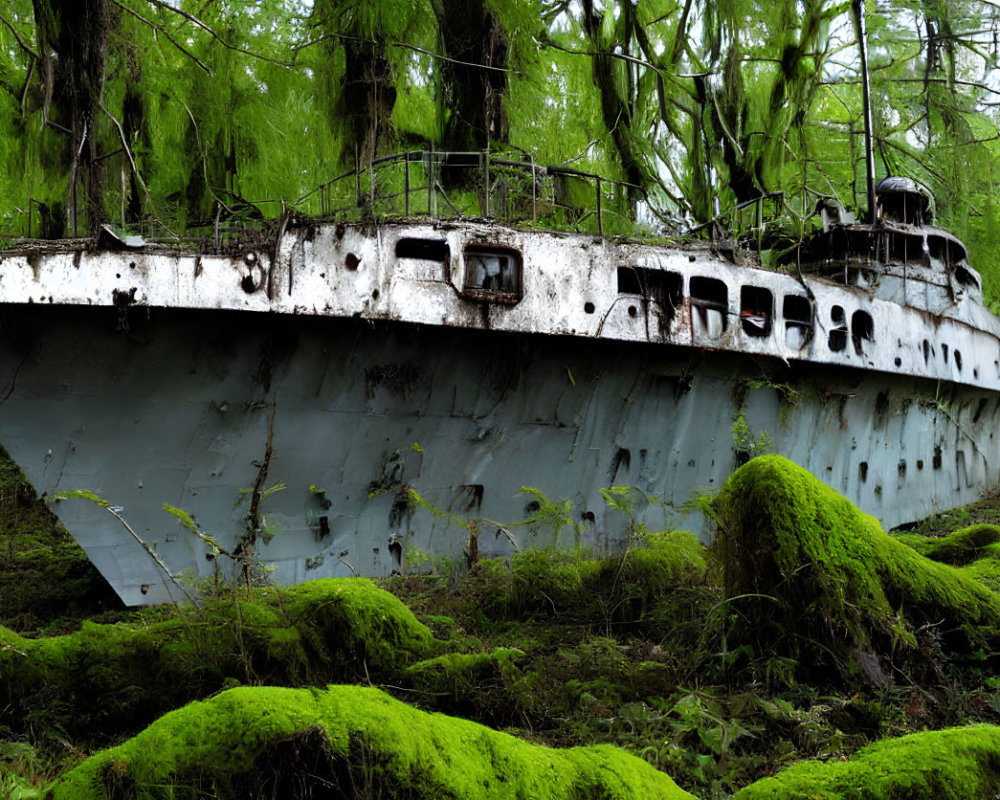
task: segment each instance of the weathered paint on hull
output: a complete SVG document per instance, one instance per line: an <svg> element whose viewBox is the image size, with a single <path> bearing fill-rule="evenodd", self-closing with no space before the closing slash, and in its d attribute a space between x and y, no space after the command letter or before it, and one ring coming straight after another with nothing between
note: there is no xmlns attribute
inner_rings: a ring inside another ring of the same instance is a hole
<svg viewBox="0 0 1000 800"><path fill-rule="evenodd" d="M411 485L437 509L514 524L526 516L526 485L572 501L577 530L563 529L558 544L586 543L603 550L617 545L623 531L622 517L605 505L599 489L613 485L636 486L678 509L700 489L719 486L738 461L733 422L743 409L753 436L812 471L889 526L972 500L999 476L994 434L1000 422L1000 400L995 392L907 376L681 347L356 320L237 312L131 308L124 320L117 309L24 305L4 308L0 341L0 439L40 492L88 489L123 507L123 516L173 572L213 573L206 546L161 509L165 503L190 511L205 531L229 548L246 527L248 490L283 483L288 487L263 499L261 512L275 536L257 552L279 583L343 574L383 575L399 567L408 546L455 557L466 546L466 530L399 502L398 487ZM171 588L154 562L107 511L82 500L66 500L54 508L126 603L137 604L168 600ZM510 544L490 524L480 525L480 553L509 552ZM554 544L552 531L509 528L523 546ZM681 511L676 522L701 524Z"/></svg>

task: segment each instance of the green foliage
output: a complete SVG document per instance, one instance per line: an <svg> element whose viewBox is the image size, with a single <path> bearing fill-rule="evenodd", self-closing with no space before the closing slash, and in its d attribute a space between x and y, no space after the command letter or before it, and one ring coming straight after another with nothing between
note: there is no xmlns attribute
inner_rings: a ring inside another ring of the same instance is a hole
<svg viewBox="0 0 1000 800"><path fill-rule="evenodd" d="M51 501L56 502L68 499L82 499L94 503L99 506L105 508L109 507L110 502L93 492L86 490L78 490L65 490L55 493L51 497Z"/></svg>
<svg viewBox="0 0 1000 800"><path fill-rule="evenodd" d="M706 571L704 548L691 533L684 531L646 534L644 541L615 556L599 558L584 549L571 550L547 548L530 549L512 557L508 580L480 600L484 612L489 616L501 618L518 618L526 615L559 616L605 625L611 623L637 623L655 613L658 603L678 587L701 583Z"/></svg>

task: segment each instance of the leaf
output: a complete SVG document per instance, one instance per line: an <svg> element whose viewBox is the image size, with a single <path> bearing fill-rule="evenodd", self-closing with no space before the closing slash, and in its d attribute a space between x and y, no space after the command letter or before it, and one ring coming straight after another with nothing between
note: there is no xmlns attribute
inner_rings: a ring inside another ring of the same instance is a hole
<svg viewBox="0 0 1000 800"><path fill-rule="evenodd" d="M260 493L260 499L263 500L270 496L287 488L286 484L283 482L279 482Z"/></svg>
<svg viewBox="0 0 1000 800"><path fill-rule="evenodd" d="M165 503L162 508L176 518L180 524L207 544L215 555L225 555L231 557L229 553L213 538L203 532L193 518L184 510Z"/></svg>
<svg viewBox="0 0 1000 800"><path fill-rule="evenodd" d="M77 489L75 490L64 490L52 495L52 501L54 502L73 498L84 499L106 508L110 506L109 501L90 491Z"/></svg>

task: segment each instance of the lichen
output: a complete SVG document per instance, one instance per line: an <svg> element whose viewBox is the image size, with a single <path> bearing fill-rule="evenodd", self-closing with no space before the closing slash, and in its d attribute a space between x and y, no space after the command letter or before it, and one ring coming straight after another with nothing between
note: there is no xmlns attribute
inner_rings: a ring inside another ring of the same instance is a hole
<svg viewBox="0 0 1000 800"><path fill-rule="evenodd" d="M782 457L773 455L754 459L731 475L712 505L719 527L716 543L724 568L725 593L742 622L730 637L730 646L747 644L757 653L799 658L820 667L832 658L839 668L860 669L877 682L882 680L878 657L889 652L918 651L912 629L923 623L944 623L939 629L950 647L967 647L994 634L1000 615L1000 598L953 567L930 560L885 533L878 522L805 470Z"/></svg>
<svg viewBox="0 0 1000 800"><path fill-rule="evenodd" d="M16 730L31 724L33 714L51 715L45 722L84 736L94 735L103 729L133 731L162 712L236 682L299 685L395 676L411 663L435 654L436 646L431 634L398 599L364 579L321 579L284 590L269 589L217 599L197 609L183 608L171 619L147 624L100 625L88 621L73 635L29 640L0 627L0 722Z"/></svg>
<svg viewBox="0 0 1000 800"><path fill-rule="evenodd" d="M53 783L45 796L51 800L93 800L97 798L244 797L252 787L256 796L287 796L293 782L299 796L307 796L304 789L323 789L323 796L403 797L419 800L498 798L568 798L572 800L644 798L692 798L665 775L638 758L607 745L557 750L531 744L472 722L417 710L372 687L332 686L326 689L238 688L169 713L135 737L117 747L97 753Z"/></svg>
<svg viewBox="0 0 1000 800"><path fill-rule="evenodd" d="M921 799L950 800L997 797L1000 789L1000 728L993 726L973 726L932 732L924 732L878 742L863 748L848 761L833 760L826 763L812 760L799 763L773 776L753 783L735 795L735 800L877 800Z"/></svg>

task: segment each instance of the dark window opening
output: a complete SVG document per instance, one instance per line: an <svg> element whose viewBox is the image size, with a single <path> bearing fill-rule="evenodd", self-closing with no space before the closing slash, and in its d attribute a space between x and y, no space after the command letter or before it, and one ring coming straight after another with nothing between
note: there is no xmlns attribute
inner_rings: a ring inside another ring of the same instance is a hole
<svg viewBox="0 0 1000 800"><path fill-rule="evenodd" d="M929 360L932 353L932 349L928 340L924 338L922 345L922 349L925 365L929 364Z"/></svg>
<svg viewBox="0 0 1000 800"><path fill-rule="evenodd" d="M395 252L396 258L408 258L428 260L439 262L447 262L450 258L450 248L447 240L408 238L401 238L396 243Z"/></svg>
<svg viewBox="0 0 1000 800"><path fill-rule="evenodd" d="M761 287L749 286L742 286L740 296L740 318L743 331L750 336L761 337L769 336L772 330L773 314L773 296L769 290Z"/></svg>
<svg viewBox="0 0 1000 800"><path fill-rule="evenodd" d="M940 469L942 465L942 450L939 444L938 446L935 446L932 461L932 465L935 470Z"/></svg>
<svg viewBox="0 0 1000 800"><path fill-rule="evenodd" d="M924 463L922 459L918 459L916 463L917 467L918 470L922 470L924 466Z"/></svg>
<svg viewBox="0 0 1000 800"><path fill-rule="evenodd" d="M887 249L885 260L907 264L921 264L929 267L929 260L923 246L923 237L899 233L888 233L885 238L885 245Z"/></svg>
<svg viewBox="0 0 1000 800"><path fill-rule="evenodd" d="M643 283L640 281L638 268L628 267L618 267L617 272L617 289L619 294L623 294L644 295Z"/></svg>
<svg viewBox="0 0 1000 800"><path fill-rule="evenodd" d="M943 360L946 365L948 363L949 355L949 347L946 343L941 345L942 349Z"/></svg>
<svg viewBox="0 0 1000 800"><path fill-rule="evenodd" d="M863 461L859 463L858 468L858 473L859 479L861 483L865 483L867 479L868 467L868 463Z"/></svg>
<svg viewBox="0 0 1000 800"><path fill-rule="evenodd" d="M520 253L512 249L481 246L470 246L465 249L465 278L462 296L474 299L513 304L519 301L522 295L522 265Z"/></svg>
<svg viewBox="0 0 1000 800"><path fill-rule="evenodd" d="M728 290L724 281L718 279L699 276L693 276L690 283L691 302L707 307L713 307L724 311L728 310Z"/></svg>
<svg viewBox="0 0 1000 800"><path fill-rule="evenodd" d="M974 274L968 269L960 265L955 267L955 277L959 284L966 286L971 286L978 289L980 285Z"/></svg>
<svg viewBox="0 0 1000 800"><path fill-rule="evenodd" d="M683 303L683 276L679 273L669 271L639 267L618 267L617 272L618 294L638 295L657 304L669 320L673 318L676 309Z"/></svg>
<svg viewBox="0 0 1000 800"><path fill-rule="evenodd" d="M796 295L785 295L783 302L783 316L785 321L786 343L791 349L800 349L811 339L813 330L812 313L812 305L808 297Z"/></svg>
<svg viewBox="0 0 1000 800"><path fill-rule="evenodd" d="M873 318L866 311L858 310L852 315L851 324L852 338L854 349L857 355L863 355L863 343L866 341L870 342L873 340L874 328Z"/></svg>
<svg viewBox="0 0 1000 800"><path fill-rule="evenodd" d="M907 469L906 461L901 459L898 463L897 468L898 475L901 477L905 477Z"/></svg>
<svg viewBox="0 0 1000 800"><path fill-rule="evenodd" d="M956 349L953 355L956 368L960 373L962 370L962 357L960 351Z"/></svg>
<svg viewBox="0 0 1000 800"><path fill-rule="evenodd" d="M831 320L835 326L829 331L828 338L828 346L831 352L841 352L845 350L847 341L847 337L846 316L843 308L837 304L831 307Z"/></svg>
<svg viewBox="0 0 1000 800"><path fill-rule="evenodd" d="M692 309L692 323L700 325L701 330L713 336L721 334L727 327L728 303L728 289L726 283L718 279L699 276L693 276L690 281L690 297Z"/></svg>

